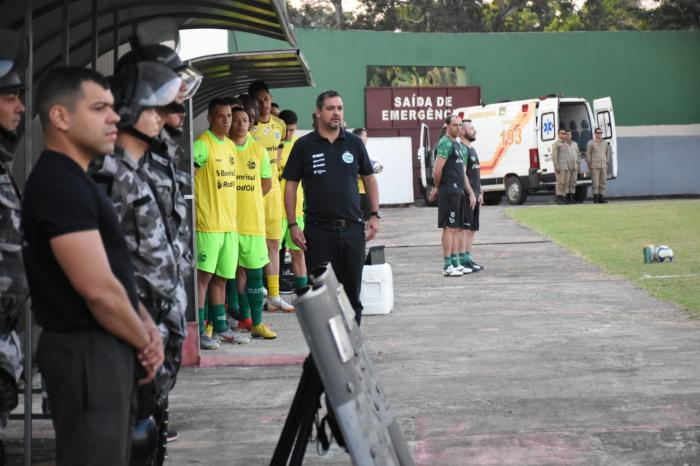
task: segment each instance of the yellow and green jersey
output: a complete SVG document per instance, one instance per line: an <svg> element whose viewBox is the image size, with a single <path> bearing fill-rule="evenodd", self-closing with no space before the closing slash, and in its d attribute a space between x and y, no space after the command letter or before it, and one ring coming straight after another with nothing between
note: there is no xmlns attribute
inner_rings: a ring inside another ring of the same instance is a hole
<svg viewBox="0 0 700 466"><path fill-rule="evenodd" d="M283 141L283 150L282 152L279 170L281 175L284 171L285 167L293 146L298 137L294 135L291 141ZM303 206L304 198L302 185L299 181L297 191L297 198L296 203L295 218L303 216ZM280 181L280 186L282 197L284 197L284 193L286 181L283 177Z"/></svg>
<svg viewBox="0 0 700 466"><path fill-rule="evenodd" d="M286 134L286 126L284 121L271 114L267 123L260 122L252 128L251 133L255 140L267 150L269 155L272 172L272 187L269 193L273 193L280 190L279 180L281 172L278 170L277 161L277 154L279 149Z"/></svg>
<svg viewBox="0 0 700 466"><path fill-rule="evenodd" d="M261 179L272 177L269 155L264 147L251 138L248 138L243 146L236 146L237 151L236 158L237 231L240 235L265 236L265 215Z"/></svg>
<svg viewBox="0 0 700 466"><path fill-rule="evenodd" d="M360 194L366 194L366 191L361 176L358 176L358 190Z"/></svg>
<svg viewBox="0 0 700 466"><path fill-rule="evenodd" d="M237 232L236 215L236 146L227 136L220 140L212 131L208 130L197 138L193 146L193 162L198 169L195 175L195 192L196 230L202 232Z"/></svg>

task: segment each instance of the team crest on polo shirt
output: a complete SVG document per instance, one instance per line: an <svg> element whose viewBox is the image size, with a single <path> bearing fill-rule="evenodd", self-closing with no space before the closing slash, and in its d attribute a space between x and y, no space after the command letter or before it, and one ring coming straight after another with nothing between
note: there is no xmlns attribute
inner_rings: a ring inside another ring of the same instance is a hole
<svg viewBox="0 0 700 466"><path fill-rule="evenodd" d="M269 127L267 126L265 126L263 131L264 135L268 135L269 133Z"/></svg>
<svg viewBox="0 0 700 466"><path fill-rule="evenodd" d="M248 169L253 170L256 168L256 164L254 160L249 160L247 165L248 167Z"/></svg>
<svg viewBox="0 0 700 466"><path fill-rule="evenodd" d="M345 151L342 155L342 159L345 163L349 164L353 162L354 160L354 156L349 151Z"/></svg>

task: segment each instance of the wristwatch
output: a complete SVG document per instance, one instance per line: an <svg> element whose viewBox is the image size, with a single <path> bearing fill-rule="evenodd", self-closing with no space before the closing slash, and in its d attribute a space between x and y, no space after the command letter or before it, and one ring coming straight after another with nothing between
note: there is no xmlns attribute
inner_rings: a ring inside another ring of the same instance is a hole
<svg viewBox="0 0 700 466"><path fill-rule="evenodd" d="M383 218L382 217L382 215L380 211L374 211L370 212L370 217L373 216L377 217L379 219Z"/></svg>

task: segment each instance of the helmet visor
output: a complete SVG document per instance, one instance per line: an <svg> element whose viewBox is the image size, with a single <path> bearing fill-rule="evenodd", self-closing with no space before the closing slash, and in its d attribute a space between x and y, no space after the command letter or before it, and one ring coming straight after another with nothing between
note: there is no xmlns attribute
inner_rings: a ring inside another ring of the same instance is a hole
<svg viewBox="0 0 700 466"><path fill-rule="evenodd" d="M196 93L202 81L203 77L200 72L191 66L186 67L178 70L178 74L182 81L182 84L176 100L179 104L190 98Z"/></svg>
<svg viewBox="0 0 700 466"><path fill-rule="evenodd" d="M4 59L0 56L0 77L2 77L6 75L12 69L13 65L13 61L11 60Z"/></svg>
<svg viewBox="0 0 700 466"><path fill-rule="evenodd" d="M140 108L158 107L162 107L167 105L173 101L177 96L181 86L181 79L171 70L165 66L155 62L148 62L144 61L137 64L138 72L138 80L135 89L134 100Z"/></svg>
<svg viewBox="0 0 700 466"><path fill-rule="evenodd" d="M26 67L27 55L27 48L25 38L20 34L11 30L0 28L0 78L4 76L13 70L20 76Z"/></svg>

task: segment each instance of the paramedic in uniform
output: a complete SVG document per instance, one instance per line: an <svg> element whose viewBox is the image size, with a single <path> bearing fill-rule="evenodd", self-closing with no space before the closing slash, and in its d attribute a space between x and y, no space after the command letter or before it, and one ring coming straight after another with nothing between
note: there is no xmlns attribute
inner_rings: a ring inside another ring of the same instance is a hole
<svg viewBox="0 0 700 466"><path fill-rule="evenodd" d="M552 144L552 160L555 172L556 180L556 204L568 204L566 197L568 190L569 182L568 159L568 146L566 142L567 137L565 128L560 128L558 133L559 139Z"/></svg>
<svg viewBox="0 0 700 466"><path fill-rule="evenodd" d="M593 202L596 203L607 203L604 197L606 182L607 166L610 159L610 146L608 142L602 140L602 128L596 128L594 134L594 139L588 142L586 150L586 159L591 173Z"/></svg>
<svg viewBox="0 0 700 466"><path fill-rule="evenodd" d="M342 128L343 119L343 100L336 91L325 91L317 97L315 114L318 121L318 129L298 139L294 145L282 175L286 180L284 197L286 214L292 239L305 253L307 269L311 270L325 262L330 262L340 282L344 287L359 325L363 309L360 300L360 291L366 241L373 239L378 230L378 187L366 149L360 138ZM296 222L297 185L302 181L305 197L305 228L303 233ZM365 225L363 221L357 179L360 174L368 196L371 212Z"/></svg>

